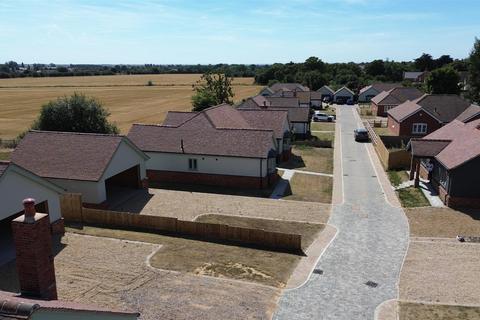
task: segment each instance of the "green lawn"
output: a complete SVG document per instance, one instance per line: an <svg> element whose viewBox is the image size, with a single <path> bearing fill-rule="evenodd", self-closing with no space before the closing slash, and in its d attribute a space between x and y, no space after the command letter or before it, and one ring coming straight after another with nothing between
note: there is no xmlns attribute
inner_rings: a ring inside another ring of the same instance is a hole
<svg viewBox="0 0 480 320"><path fill-rule="evenodd" d="M389 170L387 172L389 179L393 186L397 186L404 182L409 181L409 177L405 170Z"/></svg>
<svg viewBox="0 0 480 320"><path fill-rule="evenodd" d="M423 193L419 188L409 187L397 191L400 201L403 207L421 207L430 206L429 202L426 198Z"/></svg>
<svg viewBox="0 0 480 320"><path fill-rule="evenodd" d="M332 142L332 146L333 148L333 143L335 135L334 132L312 132L312 136L314 136L318 138L319 140L324 141L330 141Z"/></svg>
<svg viewBox="0 0 480 320"><path fill-rule="evenodd" d="M12 152L8 151L0 151L0 160L9 160L10 158L10 153Z"/></svg>
<svg viewBox="0 0 480 320"><path fill-rule="evenodd" d="M285 196L281 199L312 202L331 203L333 180L331 177L320 176L307 174L303 174L296 172L290 181L289 185L290 189L286 191Z"/></svg>
<svg viewBox="0 0 480 320"><path fill-rule="evenodd" d="M335 129L335 123L333 122L312 122L311 125L311 130L314 131L334 131Z"/></svg>

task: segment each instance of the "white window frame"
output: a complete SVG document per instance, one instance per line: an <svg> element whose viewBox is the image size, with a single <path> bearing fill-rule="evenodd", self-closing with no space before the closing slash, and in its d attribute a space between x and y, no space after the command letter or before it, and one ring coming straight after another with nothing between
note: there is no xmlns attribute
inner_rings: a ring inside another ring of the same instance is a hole
<svg viewBox="0 0 480 320"><path fill-rule="evenodd" d="M413 123L412 128L412 134L426 134L428 129L428 127L426 123Z"/></svg>
<svg viewBox="0 0 480 320"><path fill-rule="evenodd" d="M196 158L189 158L188 161L188 166L190 171L198 171L198 162Z"/></svg>

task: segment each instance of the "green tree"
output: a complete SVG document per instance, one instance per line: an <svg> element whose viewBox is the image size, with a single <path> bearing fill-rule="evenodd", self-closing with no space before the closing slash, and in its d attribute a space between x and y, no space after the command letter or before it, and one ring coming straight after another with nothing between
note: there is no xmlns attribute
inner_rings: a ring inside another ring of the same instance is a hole
<svg viewBox="0 0 480 320"><path fill-rule="evenodd" d="M324 62L320 59L312 56L305 60L305 61L303 65L306 71L311 71L316 70L322 72L326 71L325 70L325 66Z"/></svg>
<svg viewBox="0 0 480 320"><path fill-rule="evenodd" d="M373 77L386 74L385 73L385 66L383 60L373 60L373 61L367 64L365 68L365 72L369 75L373 76Z"/></svg>
<svg viewBox="0 0 480 320"><path fill-rule="evenodd" d="M221 73L213 74L209 72L204 74L194 87L195 94L192 97L193 111L200 111L209 107L224 103L233 104L232 99L234 95L232 85L233 78L227 76Z"/></svg>
<svg viewBox="0 0 480 320"><path fill-rule="evenodd" d="M99 101L92 97L88 97L83 94L74 93L72 96L65 96L49 102L42 106L41 112L31 129L41 130L56 131L96 133L103 133L110 134L119 132L118 128L113 124L109 123L107 119L110 114Z"/></svg>
<svg viewBox="0 0 480 320"><path fill-rule="evenodd" d="M313 71L308 71L304 73L302 78L303 78L301 82L304 86L305 85L311 90L315 91L327 84L327 81L323 75L320 71L315 70Z"/></svg>
<svg viewBox="0 0 480 320"><path fill-rule="evenodd" d="M419 71L432 70L434 67L435 66L435 62L430 54L424 53L419 57L420 58L415 59L415 66Z"/></svg>
<svg viewBox="0 0 480 320"><path fill-rule="evenodd" d="M451 67L444 67L442 68L436 69L429 74L426 81L427 91L433 94L460 94L460 88L459 83L460 79L458 73Z"/></svg>
<svg viewBox="0 0 480 320"><path fill-rule="evenodd" d="M475 38L474 46L470 54L469 59L469 69L468 67L469 75L468 82L469 90L468 95L471 100L480 103L480 39Z"/></svg>
<svg viewBox="0 0 480 320"><path fill-rule="evenodd" d="M443 55L441 56L435 60L435 66L436 68L440 68L444 66L453 62L453 59L449 56L451 55Z"/></svg>

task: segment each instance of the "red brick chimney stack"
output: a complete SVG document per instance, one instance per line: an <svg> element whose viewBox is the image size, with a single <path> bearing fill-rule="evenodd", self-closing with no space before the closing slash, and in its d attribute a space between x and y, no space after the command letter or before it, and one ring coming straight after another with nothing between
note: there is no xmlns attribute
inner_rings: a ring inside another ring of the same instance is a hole
<svg viewBox="0 0 480 320"><path fill-rule="evenodd" d="M23 201L24 209L24 215L17 218L12 221L12 228L16 252L16 262L21 291L21 295L39 298L47 300L57 300L57 295L54 262L49 218L47 214L37 213L35 209L35 199L29 198Z"/></svg>

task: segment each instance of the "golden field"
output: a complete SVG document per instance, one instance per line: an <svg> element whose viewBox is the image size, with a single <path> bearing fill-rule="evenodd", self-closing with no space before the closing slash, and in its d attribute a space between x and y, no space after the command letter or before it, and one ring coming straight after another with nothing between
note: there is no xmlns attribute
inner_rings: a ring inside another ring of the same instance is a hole
<svg viewBox="0 0 480 320"><path fill-rule="evenodd" d="M40 109L43 104L58 97L78 92L97 97L111 113L110 120L118 125L122 133L126 134L132 123L162 123L168 110L185 111L191 110L192 84L200 79L200 75L192 74L181 74L177 75L130 75L73 77L0 79L0 138L10 139L27 129L38 115ZM257 94L262 87L253 85L253 78L235 78L234 83L234 100L238 102L244 98ZM155 86L145 86L150 79Z"/></svg>

